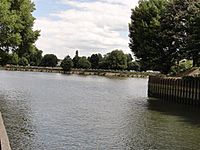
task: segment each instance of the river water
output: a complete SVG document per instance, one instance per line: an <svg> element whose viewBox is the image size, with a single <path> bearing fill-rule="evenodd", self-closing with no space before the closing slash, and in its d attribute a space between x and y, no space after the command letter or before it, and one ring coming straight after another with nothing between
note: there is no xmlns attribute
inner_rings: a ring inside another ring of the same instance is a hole
<svg viewBox="0 0 200 150"><path fill-rule="evenodd" d="M196 150L200 149L200 111L196 108L164 102L160 100L149 100L147 97L147 79L125 78L110 78L95 76L88 76L66 75L49 73L14 72L0 71L0 111L2 112L12 149L15 150L157 150Z"/></svg>

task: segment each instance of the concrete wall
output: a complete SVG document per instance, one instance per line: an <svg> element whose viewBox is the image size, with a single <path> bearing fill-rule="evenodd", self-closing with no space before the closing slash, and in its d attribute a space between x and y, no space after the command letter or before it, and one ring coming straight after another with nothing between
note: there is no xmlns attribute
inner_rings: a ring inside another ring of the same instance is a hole
<svg viewBox="0 0 200 150"><path fill-rule="evenodd" d="M196 105L200 105L200 80L196 80L195 78L190 80L186 80L181 78L172 78L162 77L150 76L149 78L148 89L148 93L149 97L159 98L164 100L168 100L180 103L187 104Z"/></svg>
<svg viewBox="0 0 200 150"><path fill-rule="evenodd" d="M1 145L0 150L11 150L10 144L9 141L6 130L4 124L1 113L0 114L0 139L1 143L0 147Z"/></svg>

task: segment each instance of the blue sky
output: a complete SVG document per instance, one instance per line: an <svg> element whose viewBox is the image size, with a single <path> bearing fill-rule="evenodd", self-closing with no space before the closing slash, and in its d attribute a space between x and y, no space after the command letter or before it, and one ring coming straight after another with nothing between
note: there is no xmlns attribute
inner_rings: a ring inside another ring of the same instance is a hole
<svg viewBox="0 0 200 150"><path fill-rule="evenodd" d="M36 10L33 14L36 18L34 29L38 29L41 30L41 35L36 44L39 49L43 50L44 54L50 53L54 53L61 59L68 55L74 56L76 50L79 50L80 55L84 55L88 56L94 53L101 53L105 54L110 51L116 49L122 49L127 53L131 53L128 47L128 23L130 22L131 8L134 8L137 4L138 0L73 0L33 0L36 6Z"/></svg>

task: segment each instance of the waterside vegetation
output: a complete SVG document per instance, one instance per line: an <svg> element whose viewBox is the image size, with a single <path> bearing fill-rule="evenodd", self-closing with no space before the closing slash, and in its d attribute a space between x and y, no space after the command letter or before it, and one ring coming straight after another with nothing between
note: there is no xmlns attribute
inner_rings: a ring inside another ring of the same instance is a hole
<svg viewBox="0 0 200 150"><path fill-rule="evenodd" d="M32 14L35 9L34 3L30 0L24 0L20 1L16 0L11 1L9 0L2 0L0 3L0 26L1 24L0 33L0 65L3 66L7 65L32 66L52 67L61 66L65 72L75 68L80 69L101 69L124 70L144 71L151 70L159 71L165 74L171 73L172 74L176 74L191 68L200 66L200 27L200 1L192 0L140 0L139 5L132 9L131 21L129 25L129 35L130 41L129 46L134 56L133 58L131 54L125 54L122 50L118 49L112 51L104 55L97 53L88 57L84 56L79 56L78 49L75 55L72 59L67 53L63 60L59 60L55 54L47 54L42 56L43 52L36 47L35 43L40 35L40 31L33 29L35 19Z"/></svg>

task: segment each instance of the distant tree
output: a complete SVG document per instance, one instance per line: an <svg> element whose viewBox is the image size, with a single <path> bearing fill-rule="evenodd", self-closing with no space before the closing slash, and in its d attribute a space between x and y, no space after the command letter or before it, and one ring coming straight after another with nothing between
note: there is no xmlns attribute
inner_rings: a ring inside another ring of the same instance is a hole
<svg viewBox="0 0 200 150"><path fill-rule="evenodd" d="M78 68L77 65L78 62L80 58L78 52L78 50L77 50L74 58L73 59L74 68Z"/></svg>
<svg viewBox="0 0 200 150"><path fill-rule="evenodd" d="M126 54L122 53L124 52L120 50L116 50L112 51L113 52L107 54L106 63L108 64L108 68L111 69L116 69L123 70L127 68L127 58Z"/></svg>
<svg viewBox="0 0 200 150"><path fill-rule="evenodd" d="M98 69L99 68L99 64L102 59L102 55L100 54L92 54L91 57L88 58L88 60L89 60L91 64L91 68L94 69Z"/></svg>
<svg viewBox="0 0 200 150"><path fill-rule="evenodd" d="M48 54L44 55L44 56L41 61L41 66L50 67L55 67L57 64L58 63L58 59L57 59L56 55L52 54Z"/></svg>
<svg viewBox="0 0 200 150"><path fill-rule="evenodd" d="M78 62L77 64L77 68L88 69L91 67L91 63L88 61L86 57L81 57Z"/></svg>
<svg viewBox="0 0 200 150"><path fill-rule="evenodd" d="M19 59L19 63L17 63L21 66L27 66L29 64L28 60L24 57L23 57Z"/></svg>
<svg viewBox="0 0 200 150"><path fill-rule="evenodd" d="M62 67L64 71L70 71L73 66L73 62L69 55L65 57L61 64L61 68Z"/></svg>

